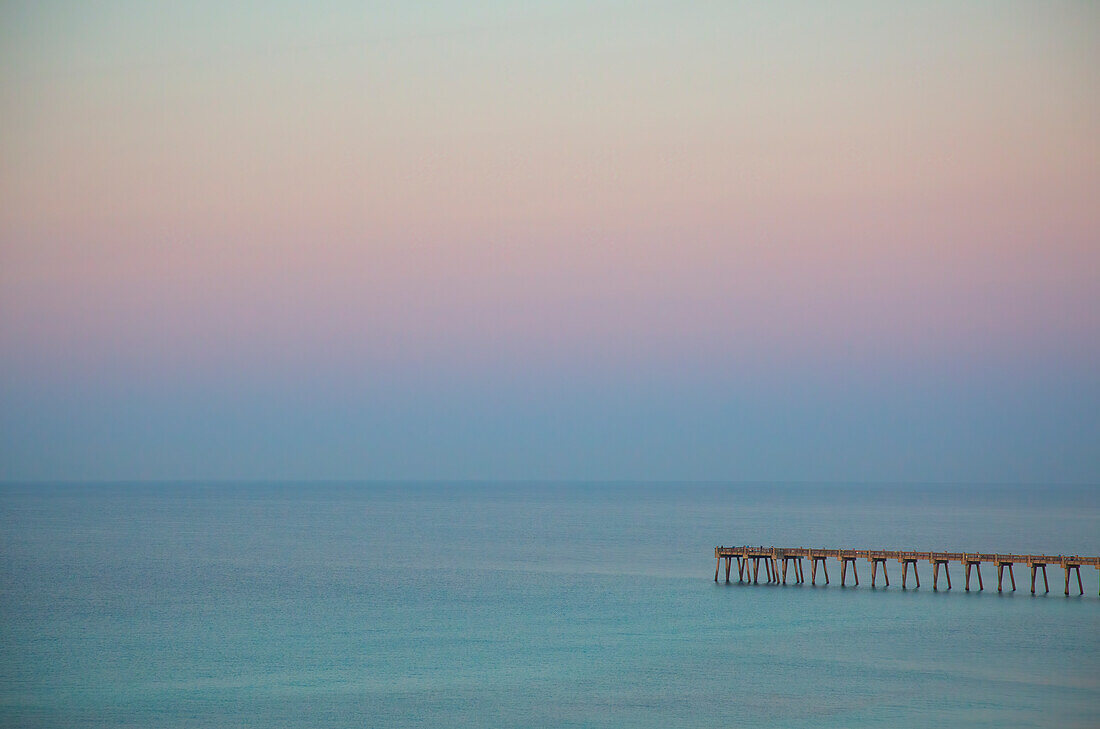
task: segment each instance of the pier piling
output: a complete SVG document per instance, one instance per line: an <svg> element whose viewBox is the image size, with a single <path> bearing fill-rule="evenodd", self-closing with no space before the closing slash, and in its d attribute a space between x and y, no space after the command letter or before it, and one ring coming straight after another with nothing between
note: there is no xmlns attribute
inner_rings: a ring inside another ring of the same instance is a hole
<svg viewBox="0 0 1100 729"><path fill-rule="evenodd" d="M1064 592L1067 597L1069 595L1070 581L1070 575L1071 571L1076 571L1076 575L1079 588L1079 594L1083 596L1083 584L1080 571L1080 564L1075 559L1063 559L1062 564L1065 574L1065 588Z"/></svg>
<svg viewBox="0 0 1100 729"><path fill-rule="evenodd" d="M1041 570L1043 575L1045 593L1049 593L1049 585L1046 567L1046 562L1034 561L1029 561L1031 569L1031 593L1035 595L1035 585L1037 573L1037 570Z"/></svg>
<svg viewBox="0 0 1100 729"><path fill-rule="evenodd" d="M971 557L965 558L965 587L966 591L970 591L970 576L972 567L976 568L979 585L979 591L984 590L984 585L982 579L980 568L981 561Z"/></svg>
<svg viewBox="0 0 1100 729"><path fill-rule="evenodd" d="M910 565L912 565L916 582L916 587L920 588L919 573L917 566L917 559L914 557L908 556L899 557L898 561L903 565L903 581L902 585L903 589L906 589L907 570Z"/></svg>
<svg viewBox="0 0 1100 729"><path fill-rule="evenodd" d="M857 587L859 585L858 570L856 562L856 557L853 556L841 555L840 559L842 566L842 570L841 575L842 581L841 583L842 587L846 586L846 566L850 563L852 567L855 584Z"/></svg>
<svg viewBox="0 0 1100 729"><path fill-rule="evenodd" d="M1016 591L1013 568L1013 561L1009 558L998 555L994 558L998 568L998 592L1002 592L1002 584L1004 568L1007 567L1010 577L1012 587L1012 591Z"/></svg>
<svg viewBox="0 0 1100 729"><path fill-rule="evenodd" d="M758 584L762 560L767 583L787 585L788 571L793 567L793 582L802 585L805 581L803 558L810 560L811 584L815 586L819 564L827 586L830 582L827 565L828 558L836 559L841 564L841 586L846 588L849 565L855 586L859 585L857 560L866 559L871 565L871 588L877 587L878 568L881 564L885 587L890 585L886 561L895 558L902 567L902 588L907 590L908 568L912 565L916 586L920 588L919 561L927 560L933 567L933 589L938 591L939 573L942 564L948 591L952 588L949 563L958 562L965 571L965 589L970 592L972 571L977 574L978 591L984 591L984 579L980 568L983 562L996 564L997 570L997 591L1003 592L1006 567L1012 591L1016 590L1014 564L1023 563L1031 567L1031 592L1035 595L1038 573L1042 570L1044 591L1049 593L1048 565L1062 566L1063 570L1063 594L1069 596L1071 577L1076 574L1079 595L1085 594L1080 568L1084 565L1094 566L1100 572L1100 557L970 553L926 552L887 550L857 550L761 547L715 547L716 566L714 580L719 581L723 559L725 559L725 581L730 583L733 561L737 560L739 582Z"/></svg>
<svg viewBox="0 0 1100 729"><path fill-rule="evenodd" d="M798 555L792 555L784 554L782 557L782 583L786 585L788 567L789 563L793 563L793 576L796 583L802 583L803 581L801 562L802 557Z"/></svg>
<svg viewBox="0 0 1100 729"><path fill-rule="evenodd" d="M947 582L947 589L951 590L951 582L949 570L949 563L948 559L942 559L934 557L928 560L934 564L934 576L933 589L938 591L938 574L940 565L943 564L945 575Z"/></svg>
<svg viewBox="0 0 1100 729"><path fill-rule="evenodd" d="M829 580L827 571L826 558L824 555L818 555L811 552L809 556L811 560L811 585L816 585L816 575L818 563L820 562L823 572L825 580L825 585L829 584Z"/></svg>
<svg viewBox="0 0 1100 729"><path fill-rule="evenodd" d="M872 587L876 587L876 577L877 567L881 564L886 586L889 587L889 581L885 557L869 557L868 560L872 565Z"/></svg>

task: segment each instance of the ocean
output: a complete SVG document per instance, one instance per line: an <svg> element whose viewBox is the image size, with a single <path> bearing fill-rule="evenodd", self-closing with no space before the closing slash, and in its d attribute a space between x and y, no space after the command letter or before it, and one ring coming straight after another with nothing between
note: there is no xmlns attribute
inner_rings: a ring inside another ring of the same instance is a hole
<svg viewBox="0 0 1100 729"><path fill-rule="evenodd" d="M985 592L963 590L962 570L952 564L953 590L932 591L930 565L920 565L921 589L900 589L900 565L889 564L891 587L870 588L869 564L860 564L860 587L839 587L839 564L829 561L830 586L742 584L713 582L716 544L1100 554L1100 487L962 485L415 483L158 484L10 485L0 487L0 725L7 727L627 727L1100 727L1100 599L1095 568L1082 568L1086 594L1065 598L1061 568L1050 568L1051 593L1031 596L1027 566L1016 567L1017 592L997 594L995 567L984 567Z"/></svg>

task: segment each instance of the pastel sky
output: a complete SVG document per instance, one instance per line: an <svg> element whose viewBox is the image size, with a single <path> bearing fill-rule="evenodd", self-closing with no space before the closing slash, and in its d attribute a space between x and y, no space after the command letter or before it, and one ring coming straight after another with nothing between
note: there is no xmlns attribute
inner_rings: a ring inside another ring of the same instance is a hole
<svg viewBox="0 0 1100 729"><path fill-rule="evenodd" d="M1100 4L1088 2L760 3L720 1L150 2L0 1L0 479L635 479L1100 482Z"/></svg>

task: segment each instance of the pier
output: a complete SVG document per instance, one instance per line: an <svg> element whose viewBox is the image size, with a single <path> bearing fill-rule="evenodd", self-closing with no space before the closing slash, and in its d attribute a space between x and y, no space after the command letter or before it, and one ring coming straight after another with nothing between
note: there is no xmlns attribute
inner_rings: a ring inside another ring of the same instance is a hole
<svg viewBox="0 0 1100 729"><path fill-rule="evenodd" d="M910 567L918 589L920 585L918 563L927 562L933 570L933 590L938 590L941 565L948 590L952 589L949 565L957 562L965 573L965 590L970 592L972 569L976 574L978 591L985 590L980 567L984 563L997 566L997 592L1003 592L1006 567L1012 591L1017 590L1012 565L1026 565L1031 571L1031 593L1036 594L1036 578L1041 571L1044 594L1049 592L1047 565L1061 567L1064 572L1064 595L1070 595L1071 575L1075 575L1079 594L1084 594L1080 570L1081 566L1093 566L1100 572L1100 557L1084 557L1076 555L1004 554L883 550L862 550L762 547L732 547L720 546L715 548L716 566L715 579L717 583L725 559L725 580L730 583L732 566L736 559L738 582L759 583L761 565L763 565L765 583L787 584L788 569L792 568L792 581L796 584L804 583L803 558L811 564L810 585L816 585L819 564L823 575L824 584L830 584L826 560L832 559L840 563L840 582L842 587L847 585L849 567L855 585L859 585L858 562L864 559L870 566L871 586L875 588L880 568L885 586L890 585L887 567L888 561L895 561L902 566L901 588L906 589Z"/></svg>

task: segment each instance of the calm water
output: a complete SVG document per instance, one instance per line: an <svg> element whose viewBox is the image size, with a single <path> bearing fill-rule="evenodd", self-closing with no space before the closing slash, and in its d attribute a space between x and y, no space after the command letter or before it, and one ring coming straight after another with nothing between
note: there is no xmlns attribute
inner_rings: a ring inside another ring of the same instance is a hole
<svg viewBox="0 0 1100 729"><path fill-rule="evenodd" d="M957 487L493 485L311 485L44 486L0 488L0 724L5 726L260 727L621 727L1100 726L1100 610L1096 569L1084 569L1086 596L1064 598L1061 569L1053 568L1051 595L1031 597L1025 567L1018 570L1019 593L997 595L994 569L985 569L987 592L966 594L956 565L953 591L933 593L927 564L920 590L870 589L866 564L858 587L832 587L727 585L712 582L715 543L1100 553L1100 489Z"/></svg>

